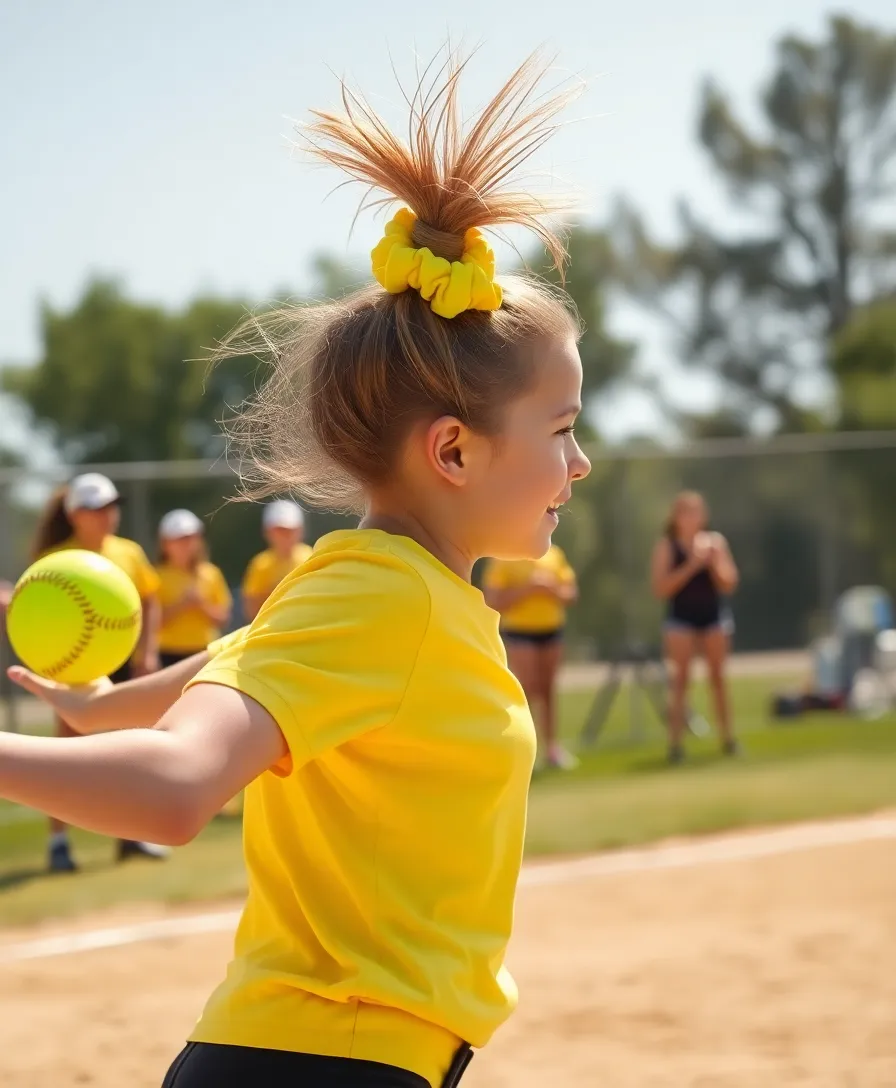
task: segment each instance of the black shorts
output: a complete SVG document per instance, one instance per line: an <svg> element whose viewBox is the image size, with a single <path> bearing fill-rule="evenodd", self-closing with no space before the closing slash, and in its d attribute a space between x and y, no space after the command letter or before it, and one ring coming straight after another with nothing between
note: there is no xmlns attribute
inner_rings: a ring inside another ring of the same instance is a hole
<svg viewBox="0 0 896 1088"><path fill-rule="evenodd" d="M730 636L734 634L734 619L729 609L722 609L714 614L706 615L668 615L664 623L664 630L669 631L679 631L702 635L717 629Z"/></svg>
<svg viewBox="0 0 896 1088"><path fill-rule="evenodd" d="M202 650L196 650L185 652L172 652L160 651L159 658L161 668L166 668L192 657L196 654L202 652Z"/></svg>
<svg viewBox="0 0 896 1088"><path fill-rule="evenodd" d="M502 630L501 635L505 642L524 644L534 646L550 646L562 641L564 631L562 627L545 631Z"/></svg>
<svg viewBox="0 0 896 1088"><path fill-rule="evenodd" d="M191 1042L177 1057L166 1075L162 1088L430 1088L428 1082L416 1074L393 1066L370 1061L228 1045ZM472 1052L465 1046L460 1052L444 1084L445 1088L455 1088Z"/></svg>
<svg viewBox="0 0 896 1088"><path fill-rule="evenodd" d="M128 661L108 677L115 684L125 682L131 679L133 674L130 661Z"/></svg>

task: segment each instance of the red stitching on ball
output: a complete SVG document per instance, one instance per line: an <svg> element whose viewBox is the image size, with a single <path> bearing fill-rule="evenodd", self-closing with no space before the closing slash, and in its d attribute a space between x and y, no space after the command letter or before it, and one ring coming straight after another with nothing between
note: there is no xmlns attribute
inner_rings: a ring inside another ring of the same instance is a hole
<svg viewBox="0 0 896 1088"><path fill-rule="evenodd" d="M26 586L38 582L44 582L62 590L74 601L81 610L85 628L68 654L49 668L43 670L43 675L51 680L76 662L88 647L95 629L110 631L120 631L129 630L136 626L141 616L140 612L135 611L126 617L117 619L99 615L93 608L83 591L58 571L38 571L21 580L17 585L10 600L7 610L7 620L11 617L15 603L19 596Z"/></svg>

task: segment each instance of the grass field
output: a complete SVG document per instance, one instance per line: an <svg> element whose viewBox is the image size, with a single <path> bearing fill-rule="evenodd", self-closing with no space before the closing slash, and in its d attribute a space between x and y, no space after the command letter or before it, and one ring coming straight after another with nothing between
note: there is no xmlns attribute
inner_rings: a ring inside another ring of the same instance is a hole
<svg viewBox="0 0 896 1088"><path fill-rule="evenodd" d="M813 715L788 724L769 722L767 712L770 692L787 687L787 678L736 677L731 685L737 720L746 755L736 762L719 758L714 738L692 739L686 765L669 769L664 762L664 739L658 724L651 721L636 744L630 735L627 693L620 695L598 749L583 754L580 768L573 773L537 775L533 787L527 847L530 854L583 851L641 843L667 837L794 820L865 812L896 805L896 716L868 722L838 715ZM244 887L237 818L220 818L164 864L134 862L119 868L112 863L113 843L75 830L75 850L84 871L76 876L50 877L44 874L45 822L38 814L0 803L0 925L25 924L52 916L69 916L126 903L207 901L240 894ZM586 716L592 696L575 691L562 697L562 729L572 743ZM696 707L704 710L705 692L696 689Z"/></svg>

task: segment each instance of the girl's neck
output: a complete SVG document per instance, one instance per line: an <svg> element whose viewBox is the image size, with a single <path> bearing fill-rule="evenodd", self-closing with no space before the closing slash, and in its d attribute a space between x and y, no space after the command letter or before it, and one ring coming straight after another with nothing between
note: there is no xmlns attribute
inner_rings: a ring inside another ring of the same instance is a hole
<svg viewBox="0 0 896 1088"><path fill-rule="evenodd" d="M390 534L408 537L426 550L446 567L465 581L470 582L474 561L467 556L452 541L433 532L424 525L418 518L406 511L399 513L371 506L359 525L363 529L377 529Z"/></svg>
<svg viewBox="0 0 896 1088"><path fill-rule="evenodd" d="M103 534L98 536L89 534L79 534L75 533L74 539L78 546L89 551L100 552L108 534Z"/></svg>

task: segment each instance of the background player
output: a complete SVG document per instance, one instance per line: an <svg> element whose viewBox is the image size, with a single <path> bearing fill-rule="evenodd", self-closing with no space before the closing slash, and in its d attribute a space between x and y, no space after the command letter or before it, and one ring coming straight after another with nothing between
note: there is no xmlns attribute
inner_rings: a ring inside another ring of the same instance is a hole
<svg viewBox="0 0 896 1088"><path fill-rule="evenodd" d="M76 477L52 496L40 520L32 550L32 559L67 548L79 548L99 553L121 568L132 580L139 593L143 610L143 624L140 639L131 660L121 667L110 680L117 682L155 671L158 667L158 578L143 550L136 542L116 535L119 526L121 496L112 481L100 473L87 473ZM48 864L51 872L74 872L77 867L73 857L65 823L51 818ZM127 839L119 839L118 860L139 856L157 859L167 856L167 851L153 844ZM63 719L57 716L57 736L68 737L76 735Z"/></svg>
<svg viewBox="0 0 896 1088"><path fill-rule="evenodd" d="M702 496L697 492L683 491L674 500L663 535L654 548L651 565L651 582L654 593L667 604L664 632L664 653L672 668L669 714L669 762L679 762L684 754L682 743L685 728L692 660L701 650L706 659L724 753L731 755L738 754L738 745L733 733L725 672L733 628L733 619L726 600L736 589L739 577L728 543L720 533L708 531L708 509Z"/></svg>
<svg viewBox="0 0 896 1088"><path fill-rule="evenodd" d="M247 566L242 585L242 606L244 619L248 623L254 618L269 595L286 575L306 561L312 550L303 540L304 528L304 513L297 504L288 500L275 500L265 506L262 516L263 535L269 547L255 556Z"/></svg>
<svg viewBox="0 0 896 1088"><path fill-rule="evenodd" d="M221 635L221 631L229 621L232 609L231 594L221 570L207 559L203 522L190 510L178 509L168 512L161 520L159 527L159 546L161 561L156 568L159 580L159 598L161 609L161 625L158 633L161 666L168 666L202 651Z"/></svg>
<svg viewBox="0 0 896 1088"><path fill-rule="evenodd" d="M565 615L567 607L576 601L578 594L576 576L559 546L553 545L540 559L510 561L490 560L483 575L487 602L501 614L501 632L506 646L509 666L521 683L533 712L546 764L555 769L574 769L577 759L560 744L557 733L557 676L562 662Z"/></svg>

